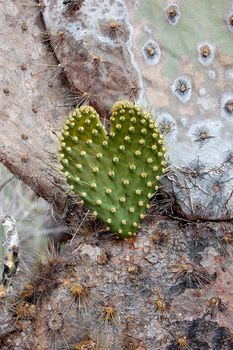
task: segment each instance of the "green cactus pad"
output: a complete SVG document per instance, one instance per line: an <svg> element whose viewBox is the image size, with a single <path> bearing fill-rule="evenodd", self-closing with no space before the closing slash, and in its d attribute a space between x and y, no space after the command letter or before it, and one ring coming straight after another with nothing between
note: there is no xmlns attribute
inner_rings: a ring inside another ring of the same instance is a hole
<svg viewBox="0 0 233 350"><path fill-rule="evenodd" d="M71 113L62 130L60 156L63 171L72 190L82 198L88 208L92 210L99 219L106 223L113 233L122 238L128 238L136 234L145 215L149 200L157 189L157 184L161 174L165 172L164 167L165 166L163 140L153 119L148 113L143 112L141 108L127 101L122 101L115 104L112 109L110 131L107 135L106 129L100 121L99 116L91 106L82 106Z"/></svg>

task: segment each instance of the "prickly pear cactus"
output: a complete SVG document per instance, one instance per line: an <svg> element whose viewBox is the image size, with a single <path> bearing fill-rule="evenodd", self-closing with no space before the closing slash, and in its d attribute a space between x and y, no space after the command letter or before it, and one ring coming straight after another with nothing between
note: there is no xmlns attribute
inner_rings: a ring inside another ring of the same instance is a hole
<svg viewBox="0 0 233 350"><path fill-rule="evenodd" d="M79 4L78 8L71 10L66 2L57 0L52 2L44 1L45 6L43 14L57 58L63 65L68 78L77 91L72 101L79 103L85 101L91 102L100 111L108 111L113 102L118 98L136 99L141 105L150 110L160 127L166 134L166 145L173 170L163 190L175 199L175 209L181 215L191 219L229 219L233 218L232 174L232 144L231 135L233 115L233 92L232 88L233 66L232 34L233 30L233 2L229 0L218 1L212 0L173 1L155 0L142 1L124 0L86 0ZM63 33L62 40L58 36L59 31Z"/></svg>
<svg viewBox="0 0 233 350"><path fill-rule="evenodd" d="M148 202L158 188L157 184L165 170L163 139L155 123L149 114L143 112L141 108L126 101L115 103L112 109L110 131L107 136L105 128L101 123L98 115L92 107L86 106L80 108L71 113L64 126L61 138L61 151L60 155L63 171L72 190L80 196L95 215L107 224L110 229L120 237L127 238L135 235L149 205Z"/></svg>
<svg viewBox="0 0 233 350"><path fill-rule="evenodd" d="M165 134L173 170L169 175L172 195L181 215L191 218L231 218L231 191L226 190L231 182L232 162L231 151L227 152L226 162L220 168L217 161L225 148L225 140L229 139L227 128L231 126L231 103L218 99L225 90L230 97L231 85L231 1L225 1L143 1L75 1L46 1L46 5L29 0L9 0L6 5L0 1L0 45L1 49L0 114L0 160L37 193L47 199L59 213L60 222L66 223L74 236L60 253L49 249L33 261L31 250L24 252L6 295L0 288L0 350L62 350L66 349L117 350L232 350L233 330L232 320L233 232L231 221L191 222L159 215L152 204L136 237L129 240L119 240L102 230L102 226L77 205L77 198L67 188L58 169L57 154L58 134L72 105L89 101L104 118L112 105L120 97L139 101L141 106L148 105ZM192 130L200 122L210 130L191 141ZM221 121L221 139L213 132L216 122ZM212 105L212 112L204 112L203 107ZM223 114L217 112L220 105L225 106ZM44 14L47 30L42 22L40 14ZM228 46L221 46L225 40L230 41ZM66 79L63 72L72 84L72 90Z"/></svg>

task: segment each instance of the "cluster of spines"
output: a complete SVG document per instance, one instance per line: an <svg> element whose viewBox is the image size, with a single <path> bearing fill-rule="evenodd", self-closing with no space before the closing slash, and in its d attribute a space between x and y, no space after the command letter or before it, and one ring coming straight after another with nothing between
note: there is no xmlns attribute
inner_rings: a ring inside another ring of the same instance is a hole
<svg viewBox="0 0 233 350"><path fill-rule="evenodd" d="M98 114L92 107L84 106L71 113L63 128L61 139L61 146L60 157L63 171L72 190L82 198L85 203L102 221L106 223L111 231L121 237L128 238L136 234L140 226L140 222L145 216L146 211L149 206L148 202L157 188L157 182L165 171L165 167L163 139L154 121L148 113L144 113L141 108L127 101L115 103L112 109L111 116L111 125L110 132L106 136L106 130L100 122Z"/></svg>
<svg viewBox="0 0 233 350"><path fill-rule="evenodd" d="M154 65L159 63L161 55L161 51L160 47L158 43L152 40L149 40L144 46L142 51L145 59L148 64L152 64Z"/></svg>

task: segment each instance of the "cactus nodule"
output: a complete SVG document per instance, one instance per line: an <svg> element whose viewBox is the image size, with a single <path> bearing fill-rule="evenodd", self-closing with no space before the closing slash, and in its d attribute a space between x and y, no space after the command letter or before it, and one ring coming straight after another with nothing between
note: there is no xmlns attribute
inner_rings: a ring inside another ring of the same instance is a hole
<svg viewBox="0 0 233 350"><path fill-rule="evenodd" d="M88 208L92 210L99 219L108 225L112 232L122 238L128 238L136 234L140 226L140 222L144 217L148 206L148 202L157 188L157 183L164 170L165 165L163 139L156 124L150 115L134 104L126 101L115 103L112 109L110 131L108 135L95 110L89 106L82 106L71 113L63 128L61 139L60 159L62 164L62 169L72 190L82 198Z"/></svg>

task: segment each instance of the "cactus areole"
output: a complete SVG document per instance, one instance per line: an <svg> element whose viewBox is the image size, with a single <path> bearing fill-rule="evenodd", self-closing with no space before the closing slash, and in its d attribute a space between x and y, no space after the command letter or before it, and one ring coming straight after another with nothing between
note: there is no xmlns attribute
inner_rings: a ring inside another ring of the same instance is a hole
<svg viewBox="0 0 233 350"><path fill-rule="evenodd" d="M60 160L62 164L62 170L66 177L67 182L75 193L81 197L87 207L119 237L128 238L136 234L149 206L149 200L157 189L157 184L161 176L165 171L165 165L163 139L154 121L150 115L134 104L126 101L115 103L112 109L110 130L108 134L102 124L96 111L91 106L83 106L74 110L69 116L63 127L60 140Z"/></svg>

